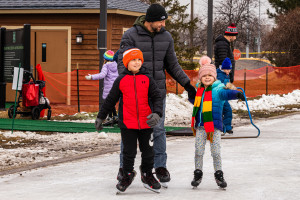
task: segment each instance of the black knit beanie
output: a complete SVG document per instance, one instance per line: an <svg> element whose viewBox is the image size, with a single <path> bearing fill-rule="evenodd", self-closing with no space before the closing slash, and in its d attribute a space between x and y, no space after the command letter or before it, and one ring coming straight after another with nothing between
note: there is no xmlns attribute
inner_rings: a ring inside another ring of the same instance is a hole
<svg viewBox="0 0 300 200"><path fill-rule="evenodd" d="M145 21L150 22L160 21L165 20L169 17L168 16L165 10L161 5L157 4L151 4L149 8L147 10L146 14Z"/></svg>

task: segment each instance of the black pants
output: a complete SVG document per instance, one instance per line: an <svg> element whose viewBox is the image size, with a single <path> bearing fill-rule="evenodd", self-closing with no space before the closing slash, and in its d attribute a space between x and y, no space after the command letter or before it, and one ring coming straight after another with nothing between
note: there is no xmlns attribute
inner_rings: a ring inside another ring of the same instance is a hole
<svg viewBox="0 0 300 200"><path fill-rule="evenodd" d="M134 162L137 152L137 140L138 140L142 158L141 165L142 172L152 171L154 162L154 156L153 147L149 145L150 138L151 134L153 131L153 129L144 129L140 130L134 129L121 129L121 133L123 145L123 168L124 172L132 172L134 168Z"/></svg>

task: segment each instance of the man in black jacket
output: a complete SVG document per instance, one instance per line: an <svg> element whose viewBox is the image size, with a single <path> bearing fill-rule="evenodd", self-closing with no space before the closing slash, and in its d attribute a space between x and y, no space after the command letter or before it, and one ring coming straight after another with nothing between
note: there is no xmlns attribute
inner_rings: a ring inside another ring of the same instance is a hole
<svg viewBox="0 0 300 200"><path fill-rule="evenodd" d="M143 65L153 77L160 91L163 98L163 115L158 125L153 128L153 136L154 164L155 172L157 177L163 185L165 183L170 181L170 175L166 166L167 157L166 150L166 135L164 126L166 99L166 77L165 70L187 91L189 96L194 97L196 93L195 88L190 84L190 80L179 65L174 48L174 42L170 33L165 28L165 20L167 20L168 16L164 8L158 4L152 4L147 10L146 16L142 16L138 17L134 24L134 26L125 32L120 43L120 53L118 59L118 69L120 74L124 67L122 60L123 53L127 48L131 46L139 48L143 53L144 57L144 61ZM120 159L121 160L120 167L120 172L122 167L122 152L121 150ZM119 173L118 178L122 175L123 174ZM121 148L122 150L122 143Z"/></svg>
<svg viewBox="0 0 300 200"><path fill-rule="evenodd" d="M236 36L238 35L238 32L236 27L234 23L233 23L229 26L228 26L224 34L224 36L222 35L218 36L216 40L215 41L214 56L215 54L215 64L216 68L219 68L226 57L230 58L232 65L232 69L230 73L230 81L232 84L234 80L235 62L233 52L233 51L230 46L230 43L236 40Z"/></svg>

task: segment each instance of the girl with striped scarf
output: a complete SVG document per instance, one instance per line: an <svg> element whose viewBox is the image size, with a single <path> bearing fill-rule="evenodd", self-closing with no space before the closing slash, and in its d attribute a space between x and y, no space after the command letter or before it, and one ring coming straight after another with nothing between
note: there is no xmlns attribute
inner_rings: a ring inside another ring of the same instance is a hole
<svg viewBox="0 0 300 200"><path fill-rule="evenodd" d="M210 140L211 154L213 158L213 163L215 172L214 175L218 186L222 188L226 188L227 184L223 176L221 156L221 134L223 129L222 114L223 106L226 100L239 99L245 100L243 94L239 91L226 88L225 85L216 79L217 75L216 68L211 62L211 58L205 56L200 59L199 77L200 81L195 98L189 99L190 102L194 104L191 127L196 138L195 141L195 165L194 178L191 184L193 187L197 187L201 182L203 174L203 158L205 150L206 141Z"/></svg>

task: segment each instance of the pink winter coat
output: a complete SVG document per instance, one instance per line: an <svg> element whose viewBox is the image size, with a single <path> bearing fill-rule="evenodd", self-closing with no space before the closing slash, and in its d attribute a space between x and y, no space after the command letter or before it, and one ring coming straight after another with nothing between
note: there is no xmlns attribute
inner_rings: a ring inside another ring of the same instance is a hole
<svg viewBox="0 0 300 200"><path fill-rule="evenodd" d="M104 85L102 98L105 100L110 91L116 78L118 77L118 73L117 64L116 62L109 62L105 64L104 64L100 73L92 75L92 80L95 80L104 79Z"/></svg>

